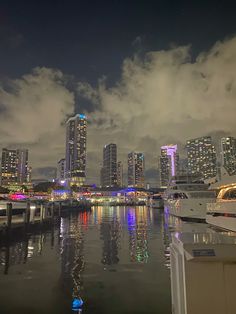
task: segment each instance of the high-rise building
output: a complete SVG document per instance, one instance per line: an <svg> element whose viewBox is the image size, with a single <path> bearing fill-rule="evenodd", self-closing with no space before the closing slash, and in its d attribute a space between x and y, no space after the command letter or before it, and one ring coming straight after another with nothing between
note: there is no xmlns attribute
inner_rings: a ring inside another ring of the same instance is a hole
<svg viewBox="0 0 236 314"><path fill-rule="evenodd" d="M221 162L222 164L229 174L230 175L236 174L236 138L232 137L223 137L225 138L221 138L220 145Z"/></svg>
<svg viewBox="0 0 236 314"><path fill-rule="evenodd" d="M29 182L28 180L30 179L29 172L30 169L28 165L28 150L26 149L9 149L3 148L2 153L1 174L1 184L4 186L12 184L17 184L17 183L21 184Z"/></svg>
<svg viewBox="0 0 236 314"><path fill-rule="evenodd" d="M136 187L143 188L144 186L144 168L145 170L144 163L144 155L145 154L141 153L132 152L128 154L128 186L131 187Z"/></svg>
<svg viewBox="0 0 236 314"><path fill-rule="evenodd" d="M117 148L116 144L112 144L106 145L104 146L103 151L103 165L101 171L101 185L104 187L112 187L117 186Z"/></svg>
<svg viewBox="0 0 236 314"><path fill-rule="evenodd" d="M177 150L177 145L171 145L173 144L169 145L163 146L161 148L161 154L159 158L160 179L160 183L161 187L167 187L169 183L170 179L178 174L179 160L179 156Z"/></svg>
<svg viewBox="0 0 236 314"><path fill-rule="evenodd" d="M58 182L66 180L65 179L65 158L63 158L59 160L57 164L57 180Z"/></svg>
<svg viewBox="0 0 236 314"><path fill-rule="evenodd" d="M211 178L216 176L216 151L214 146L212 143L212 139L209 135L204 137L192 139L187 141L186 150L187 148L188 170L189 174L193 175L197 175L203 179Z"/></svg>
<svg viewBox="0 0 236 314"><path fill-rule="evenodd" d="M10 149L3 148L2 151L1 173L1 184L2 186L7 185L11 183L17 183L17 175L18 171L17 166L17 151L13 149L10 150Z"/></svg>
<svg viewBox="0 0 236 314"><path fill-rule="evenodd" d="M86 165L86 148L87 126L87 119L85 115L81 114L78 114L73 117L69 118L66 124L66 152L65 156L66 162L66 170L65 172L68 185L72 186L73 185L80 186L84 184L86 175L85 173Z"/></svg>
<svg viewBox="0 0 236 314"><path fill-rule="evenodd" d="M120 160L117 164L117 184L120 188L121 187L123 186L123 164Z"/></svg>
<svg viewBox="0 0 236 314"><path fill-rule="evenodd" d="M18 149L17 152L17 179L18 183L22 184L30 181L27 180L30 180L29 176L29 172L30 170L28 164L28 149Z"/></svg>

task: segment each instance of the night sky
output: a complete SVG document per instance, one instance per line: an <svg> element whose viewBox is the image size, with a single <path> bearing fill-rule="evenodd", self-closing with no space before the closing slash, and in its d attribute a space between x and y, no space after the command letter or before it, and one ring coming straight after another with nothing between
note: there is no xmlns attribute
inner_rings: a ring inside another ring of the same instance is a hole
<svg viewBox="0 0 236 314"><path fill-rule="evenodd" d="M34 177L52 177L58 160L64 156L65 146L65 128L64 123L67 117L75 112L87 114L89 119L88 140L88 183L99 182L99 175L103 145L112 142L118 145L118 158L122 160L126 171L127 153L132 150L144 152L146 157L147 180L154 184L157 180L156 172L159 147L169 143L178 143L182 154L185 141L190 138L210 134L216 139L223 134L236 136L235 114L236 110L236 22L235 14L236 6L233 1L78 1L0 1L0 120L1 147L28 147L30 151L30 162L34 169Z"/></svg>

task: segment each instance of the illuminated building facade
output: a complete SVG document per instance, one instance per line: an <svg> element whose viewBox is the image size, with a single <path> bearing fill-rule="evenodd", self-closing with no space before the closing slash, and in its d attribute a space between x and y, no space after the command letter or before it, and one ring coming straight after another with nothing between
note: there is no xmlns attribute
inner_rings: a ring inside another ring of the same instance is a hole
<svg viewBox="0 0 236 314"><path fill-rule="evenodd" d="M63 158L59 160L57 164L57 180L58 182L66 180L65 179L65 158Z"/></svg>
<svg viewBox="0 0 236 314"><path fill-rule="evenodd" d="M80 186L84 184L86 175L85 176L86 162L86 149L87 127L87 119L85 115L81 114L77 114L69 119L66 124L66 161L65 172L66 178L68 185L73 186L73 185Z"/></svg>
<svg viewBox="0 0 236 314"><path fill-rule="evenodd" d="M216 151L214 146L212 143L212 139L209 135L205 137L198 138L192 139L187 141L186 150L187 148L188 170L189 174L198 176L204 179L211 178L216 176Z"/></svg>
<svg viewBox="0 0 236 314"><path fill-rule="evenodd" d="M128 154L128 186L131 187L138 187L143 188L144 186L144 171L145 167L144 160L144 155L145 154L141 153L132 152Z"/></svg>
<svg viewBox="0 0 236 314"><path fill-rule="evenodd" d="M30 169L28 165L28 150L26 149L9 149L3 148L2 152L1 173L1 185L3 186L7 186L13 184L23 184L29 182L30 178Z"/></svg>
<svg viewBox="0 0 236 314"><path fill-rule="evenodd" d="M18 149L17 152L17 179L18 183L22 184L26 182L30 182L30 176L31 170L28 165L28 150L26 149Z"/></svg>
<svg viewBox="0 0 236 314"><path fill-rule="evenodd" d="M1 172L1 185L4 186L13 183L17 183L17 151L15 150L3 148L2 153Z"/></svg>
<svg viewBox="0 0 236 314"><path fill-rule="evenodd" d="M120 160L117 164L117 184L120 188L121 187L123 186L123 165L121 161Z"/></svg>
<svg viewBox="0 0 236 314"><path fill-rule="evenodd" d="M221 162L222 164L229 174L230 175L236 174L236 138L232 137L223 137L225 138L221 138L220 144Z"/></svg>
<svg viewBox="0 0 236 314"><path fill-rule="evenodd" d="M103 165L101 171L101 186L106 187L113 187L117 186L117 148L116 144L110 143L112 144L106 145L104 146L103 151Z"/></svg>
<svg viewBox="0 0 236 314"><path fill-rule="evenodd" d="M177 145L167 145L161 147L161 154L159 158L160 179L160 183L161 187L167 187L171 177L178 175L179 160L179 156L177 150Z"/></svg>

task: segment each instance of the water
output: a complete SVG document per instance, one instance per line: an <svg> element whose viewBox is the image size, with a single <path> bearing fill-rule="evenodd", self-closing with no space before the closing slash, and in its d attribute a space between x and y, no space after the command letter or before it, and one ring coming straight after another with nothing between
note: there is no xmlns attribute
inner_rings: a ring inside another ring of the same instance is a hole
<svg viewBox="0 0 236 314"><path fill-rule="evenodd" d="M2 314L28 314L64 314L71 313L71 302L74 297L82 297L84 304L82 313L110 313L114 314L119 313L146 313L171 314L170 276L169 267L169 247L170 231L162 213L155 209L149 209L145 207L98 207L89 212L75 214L61 219L60 224L52 230L35 235L29 235L24 238L20 238L9 245L1 247L0 256L0 304Z"/></svg>

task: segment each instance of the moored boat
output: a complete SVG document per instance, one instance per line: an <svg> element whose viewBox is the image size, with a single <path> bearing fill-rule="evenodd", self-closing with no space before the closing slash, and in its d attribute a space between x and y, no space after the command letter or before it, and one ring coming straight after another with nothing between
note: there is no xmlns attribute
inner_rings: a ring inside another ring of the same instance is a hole
<svg viewBox="0 0 236 314"><path fill-rule="evenodd" d="M164 199L165 211L170 213L170 214L187 220L205 220L206 216L207 204L215 201L216 195L214 191L209 191L208 186L202 182L198 181L194 182L180 181L176 180L170 185L165 192Z"/></svg>
<svg viewBox="0 0 236 314"><path fill-rule="evenodd" d="M234 183L230 183L218 186L220 190L217 197L216 202L208 204L207 206L206 221L211 225L224 229L236 232L236 179Z"/></svg>

